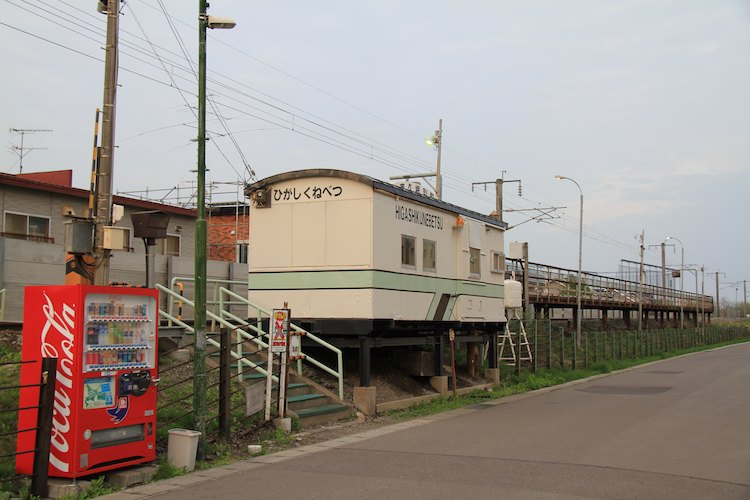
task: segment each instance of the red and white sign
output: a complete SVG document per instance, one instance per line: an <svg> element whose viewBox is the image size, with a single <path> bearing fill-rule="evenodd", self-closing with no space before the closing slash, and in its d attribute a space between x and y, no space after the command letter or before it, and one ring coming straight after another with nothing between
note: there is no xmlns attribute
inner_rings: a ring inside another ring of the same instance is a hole
<svg viewBox="0 0 750 500"><path fill-rule="evenodd" d="M290 309L273 309L271 317L271 353L283 353L287 351L287 342L289 330L289 321Z"/></svg>

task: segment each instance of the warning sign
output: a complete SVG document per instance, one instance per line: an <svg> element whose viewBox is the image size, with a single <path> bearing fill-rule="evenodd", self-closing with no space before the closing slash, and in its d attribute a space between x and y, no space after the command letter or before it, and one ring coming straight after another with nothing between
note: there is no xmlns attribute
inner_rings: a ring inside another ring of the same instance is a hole
<svg viewBox="0 0 750 500"><path fill-rule="evenodd" d="M275 309L272 311L271 322L271 353L283 353L287 351L287 345L289 329L289 321L290 309Z"/></svg>

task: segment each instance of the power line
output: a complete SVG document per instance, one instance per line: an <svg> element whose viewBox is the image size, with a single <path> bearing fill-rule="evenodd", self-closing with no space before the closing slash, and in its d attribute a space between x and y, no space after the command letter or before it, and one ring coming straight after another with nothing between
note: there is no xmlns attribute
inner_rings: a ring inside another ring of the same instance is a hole
<svg viewBox="0 0 750 500"><path fill-rule="evenodd" d="M218 94L225 102L213 98L215 114L222 123L225 119L218 109L234 109L243 116L254 118L273 125L277 128L291 131L297 134L408 173L411 171L407 165L423 168L431 163L409 154L390 147L371 138L276 98L266 93L215 72L216 78L211 79L212 84L244 99L249 99L272 110L288 115L291 119L283 119L279 116L225 93ZM132 69L123 68L123 70L168 87L174 88L182 95L186 105L192 110L184 96L186 94L195 95L192 91L181 89L175 78L185 79L173 74L164 66L167 62L179 71L185 71L195 78L195 72L181 64L164 58L146 36L145 30L141 27L152 54L131 43L127 44L128 50L123 51L130 57L144 64L149 63L128 52L132 50L156 59L159 65L159 70L167 73L171 83L167 83L154 77ZM412 135L421 136L402 127L397 124L382 118L331 93L319 88L248 53L219 40L219 43L286 76L349 106ZM445 175L459 183L448 182L447 185L459 192L470 194L468 186L461 183L462 180L471 180L467 176L449 171ZM3 23L8 27L74 52L99 61L99 59L73 48ZM69 14L64 19L73 18L80 22L69 21L76 27L95 32L102 31ZM464 154L451 148L447 148L450 152L483 166L496 170L498 168ZM587 227L584 231L588 238L593 232L612 240L607 243L616 247L625 244ZM175 18L169 15L160 0L161 12L170 20L173 32L177 32L174 22ZM266 118L228 104L232 102L243 107L248 107L268 116ZM182 43L183 58L191 65L187 50ZM281 104L275 104L248 92L256 93ZM490 203L489 197L481 194L473 195ZM69 28L65 28L91 40L95 39ZM37 15L49 22L55 22L44 16L25 10L33 15ZM159 46L159 49L173 55L177 54ZM129 33L130 37L141 40L138 36ZM230 139L236 142L232 133L228 132ZM65 5L77 10L69 4L61 1ZM300 125L300 120L308 124L304 126ZM220 151L230 165L229 159ZM546 222L559 227L563 227L554 223ZM158 10L155 6L148 6L153 9ZM178 20L182 24L195 28ZM179 45L181 40L176 36Z"/></svg>

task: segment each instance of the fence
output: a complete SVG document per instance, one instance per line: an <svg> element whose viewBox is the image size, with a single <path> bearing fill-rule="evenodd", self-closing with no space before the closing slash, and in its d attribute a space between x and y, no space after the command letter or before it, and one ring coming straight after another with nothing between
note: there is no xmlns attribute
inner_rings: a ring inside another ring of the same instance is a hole
<svg viewBox="0 0 750 500"><path fill-rule="evenodd" d="M556 327L551 320L533 320L524 322L529 348L532 354L530 362L516 357L515 367L518 374L523 366L535 372L540 368L563 368L576 369L594 364L608 361L651 357L673 352L737 341L744 339L750 340L750 330L742 326L710 326L705 328L648 330L636 331L632 330L584 332L578 340L575 331L566 332L562 327ZM510 322L510 330L515 332L519 331L518 319Z"/></svg>
<svg viewBox="0 0 750 500"><path fill-rule="evenodd" d="M3 418L3 427L0 438L16 436L22 433L35 432L35 444L32 450L0 455L0 461L6 462L20 455L34 453L33 470L31 477L31 494L41 497L46 497L48 492L48 461L50 446L53 410L54 393L57 369L57 358L42 358L42 361L17 361L0 363L0 368L11 366L19 366L23 364L40 363L40 380L39 384L14 385L0 387L0 392L9 393L13 396L21 389L40 387L38 405L34 406L7 408L0 409L0 414ZM7 424L10 419L5 416L24 410L33 410L37 410L37 420L34 427L20 428ZM0 476L0 485L17 482L28 477L24 475L12 475L8 472L7 477ZM5 429L12 426L11 430Z"/></svg>
<svg viewBox="0 0 750 500"><path fill-rule="evenodd" d="M177 352L192 347L192 344L182 344L176 349L160 353L158 397L157 418L157 444L161 449L166 447L169 429L177 427L194 428L193 386L194 376L192 355L181 360ZM205 404L207 438L212 441L216 438L229 439L232 433L232 425L237 415L244 415L245 402L244 397L245 388L234 379L231 374L232 367L231 352L234 347L230 341L230 333L226 328L217 334L207 333L220 346L216 352L215 363L209 363L206 369L208 395Z"/></svg>

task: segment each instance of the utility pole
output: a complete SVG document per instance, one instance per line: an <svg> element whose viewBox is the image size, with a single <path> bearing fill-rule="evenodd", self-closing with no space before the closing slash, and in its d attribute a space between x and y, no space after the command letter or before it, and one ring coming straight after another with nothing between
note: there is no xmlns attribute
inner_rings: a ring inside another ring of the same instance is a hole
<svg viewBox="0 0 750 500"><path fill-rule="evenodd" d="M667 289L666 270L666 264L665 249L667 245L664 240L661 244L657 245L648 245L648 248L660 247L661 251L661 271L662 277L661 281L662 283L662 288ZM673 246L672 244L668 246Z"/></svg>
<svg viewBox="0 0 750 500"><path fill-rule="evenodd" d="M716 318L722 317L720 315L720 304L719 302L720 298L719 279L719 275L723 275L726 276L726 273L721 272L717 270L717 271L713 273L708 274L715 274L715 278L716 310Z"/></svg>
<svg viewBox="0 0 750 500"><path fill-rule="evenodd" d="M8 131L21 135L21 141L20 146L12 145L11 148L19 157L19 174L22 174L23 164L23 159L29 151L38 150L43 150L48 149L40 147L26 148L24 146L24 137L26 134L43 133L52 132L52 129L24 129L12 128Z"/></svg>
<svg viewBox="0 0 750 500"><path fill-rule="evenodd" d="M435 134L435 141L434 141L437 152L436 175L436 194L438 199L442 200L443 191L442 188L441 161L442 130L442 117L439 121L439 127Z"/></svg>
<svg viewBox="0 0 750 500"><path fill-rule="evenodd" d="M715 274L716 289L716 302L717 314L717 318L720 317L720 313L719 292L719 274L718 270Z"/></svg>
<svg viewBox="0 0 750 500"><path fill-rule="evenodd" d="M661 242L661 248L662 270L662 288L666 289L666 268L665 247L666 246L665 242Z"/></svg>
<svg viewBox="0 0 750 500"><path fill-rule="evenodd" d="M195 430L201 432L197 454L199 459L204 459L206 451L206 415L207 381L205 364L206 348L206 293L207 255L206 240L207 232L205 216L205 183L206 161L205 145L206 137L206 48L208 21L208 0L199 0L199 13L198 20L199 30L198 127L198 155L197 212L195 234L195 265L194 269L195 289L194 329L195 339L193 366L193 413Z"/></svg>
<svg viewBox="0 0 750 500"><path fill-rule="evenodd" d="M639 237L640 245L640 257L639 280L638 305L638 312L639 316L638 321L638 334L640 335L642 330L643 308L643 289L644 267L644 235L645 231L643 229Z"/></svg>
<svg viewBox="0 0 750 500"><path fill-rule="evenodd" d="M504 180L502 177L494 181L496 191L496 210L495 208L496 216L495 216L501 223L503 220L503 187L504 183L518 183L518 193L520 197L522 194L522 189L521 180ZM475 186L484 186L486 191L487 185L494 183L492 181L486 181L482 182L472 182L472 193Z"/></svg>
<svg viewBox="0 0 750 500"><path fill-rule="evenodd" d="M104 227L112 224L112 192L113 184L115 121L117 80L119 62L118 55L119 5L121 0L99 0L107 9L107 28L105 54L104 94L102 116L102 126L101 153L97 175L96 210L94 230L94 257L95 261L94 280L94 285L106 285L109 281L109 268L110 250L104 248Z"/></svg>
<svg viewBox="0 0 750 500"><path fill-rule="evenodd" d="M746 309L747 305L747 289L746 284L747 280L743 280L743 309L742 307L743 314L743 318L747 317Z"/></svg>
<svg viewBox="0 0 750 500"><path fill-rule="evenodd" d="M442 136L442 119L439 119L439 127L432 136L426 138L425 143L437 150L437 157L436 172L431 172L388 177L391 180L404 180L408 181L413 178L424 178L428 185L430 184L427 178L431 177L435 177L435 195L437 199L442 200L442 192L441 156Z"/></svg>

